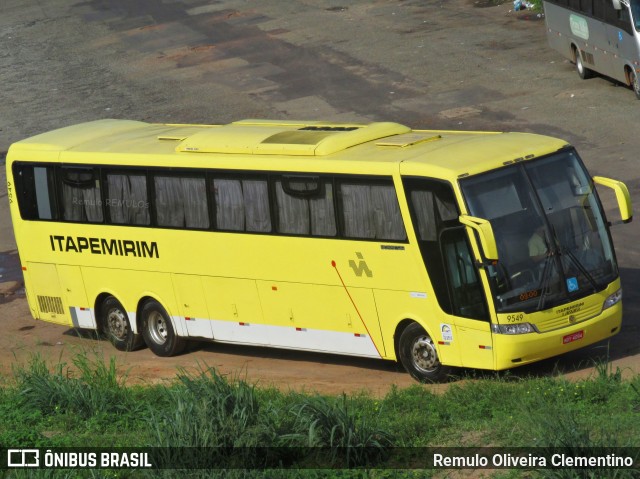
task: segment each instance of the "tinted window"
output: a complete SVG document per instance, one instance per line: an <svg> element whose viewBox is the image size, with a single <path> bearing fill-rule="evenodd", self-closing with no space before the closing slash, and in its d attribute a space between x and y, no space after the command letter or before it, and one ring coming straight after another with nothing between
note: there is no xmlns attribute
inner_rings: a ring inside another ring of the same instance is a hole
<svg viewBox="0 0 640 479"><path fill-rule="evenodd" d="M21 215L23 219L33 219L50 220L57 218L54 190L54 171L52 167L23 165L15 165L13 169L16 195Z"/></svg>
<svg viewBox="0 0 640 479"><path fill-rule="evenodd" d="M216 207L216 228L222 230L256 232L272 232L269 202L268 183L266 179L214 178L212 184Z"/></svg>
<svg viewBox="0 0 640 479"><path fill-rule="evenodd" d="M390 180L387 184L381 183L354 182L342 181L340 185L340 197L342 209L342 218L345 236L350 238L371 239L397 241L406 240L406 234L394 186Z"/></svg>
<svg viewBox="0 0 640 479"><path fill-rule="evenodd" d="M278 232L288 234L323 236L335 236L337 232L336 225L333 196L333 185L329 180L316 177L289 177L285 176L275 181L276 199L278 210Z"/></svg>
<svg viewBox="0 0 640 479"><path fill-rule="evenodd" d="M162 176L156 175L155 180L155 205L158 225L166 227L204 229L209 228L209 217L207 201L206 183L204 178L177 177Z"/></svg>
<svg viewBox="0 0 640 479"><path fill-rule="evenodd" d="M61 197L62 217L65 221L99 223L103 221L102 202L99 175L96 169L89 168L60 168L61 181Z"/></svg>
<svg viewBox="0 0 640 479"><path fill-rule="evenodd" d="M120 174L110 173L106 175L107 181L107 186L106 205L109 212L111 223L119 224L140 225L150 225L149 203L147 193L147 179L145 174L140 172L129 172Z"/></svg>

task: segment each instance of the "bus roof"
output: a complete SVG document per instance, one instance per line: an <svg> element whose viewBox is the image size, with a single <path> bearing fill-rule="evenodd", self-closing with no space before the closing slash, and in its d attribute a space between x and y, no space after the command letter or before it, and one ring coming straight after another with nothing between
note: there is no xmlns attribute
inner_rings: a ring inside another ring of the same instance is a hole
<svg viewBox="0 0 640 479"><path fill-rule="evenodd" d="M427 130L413 130L397 123L379 122L364 124L343 124L313 121L307 122L268 120L244 120L224 125L185 125L155 124L124 120L99 120L67 127L38 135L13 144L9 151L10 160L61 161L72 163L94 163L180 167L331 172L352 172L378 174L400 168L403 174L447 178L451 179L497 168L514 161L527 160L554 152L568 145L564 141L550 137L523 133L474 132Z"/></svg>

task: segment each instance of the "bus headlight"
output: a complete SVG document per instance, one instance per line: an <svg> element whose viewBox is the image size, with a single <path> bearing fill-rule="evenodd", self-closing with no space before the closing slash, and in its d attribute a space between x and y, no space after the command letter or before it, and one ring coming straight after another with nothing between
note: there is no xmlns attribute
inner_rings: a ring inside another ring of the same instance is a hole
<svg viewBox="0 0 640 479"><path fill-rule="evenodd" d="M536 332L535 328L532 324L524 322L526 323L508 324L492 324L492 332L499 334L514 335L531 333Z"/></svg>
<svg viewBox="0 0 640 479"><path fill-rule="evenodd" d="M605 310L615 305L616 304L621 301L622 297L622 289L619 289L619 290L609 296L604 302L603 306L603 310Z"/></svg>

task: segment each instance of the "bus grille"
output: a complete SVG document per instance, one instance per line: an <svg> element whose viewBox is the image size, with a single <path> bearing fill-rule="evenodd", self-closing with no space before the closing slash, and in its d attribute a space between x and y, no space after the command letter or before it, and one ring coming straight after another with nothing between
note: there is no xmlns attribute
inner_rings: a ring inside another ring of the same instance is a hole
<svg viewBox="0 0 640 479"><path fill-rule="evenodd" d="M597 304L581 310L569 315L565 315L542 321L536 324L537 329L541 332L545 332L570 326L577 323L590 319L600 314L602 308L602 304ZM573 318L572 322L569 318Z"/></svg>
<svg viewBox="0 0 640 479"><path fill-rule="evenodd" d="M42 296L39 295L38 298L39 308L42 313L64 314L62 300L60 297Z"/></svg>

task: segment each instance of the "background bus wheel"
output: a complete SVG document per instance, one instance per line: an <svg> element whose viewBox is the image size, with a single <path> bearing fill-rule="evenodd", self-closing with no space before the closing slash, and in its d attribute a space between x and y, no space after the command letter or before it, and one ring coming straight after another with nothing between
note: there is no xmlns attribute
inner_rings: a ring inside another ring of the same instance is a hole
<svg viewBox="0 0 640 479"><path fill-rule="evenodd" d="M113 344L115 348L121 351L133 351L143 346L144 342L142 336L134 333L131 326L127 313L119 301L113 297L108 297L101 306L102 331L109 341Z"/></svg>
<svg viewBox="0 0 640 479"><path fill-rule="evenodd" d="M631 72L631 85L636 96L636 98L640 100L640 79L638 75L637 71L633 70Z"/></svg>
<svg viewBox="0 0 640 479"><path fill-rule="evenodd" d="M580 78L584 80L593 77L593 72L589 69L585 67L582 59L581 54L578 50L574 50L576 69Z"/></svg>
<svg viewBox="0 0 640 479"><path fill-rule="evenodd" d="M163 307L157 302L152 300L147 302L142 309L142 333L147 346L157 355L163 357L169 357L181 353L187 343L183 339L176 335L172 325L171 320Z"/></svg>
<svg viewBox="0 0 640 479"><path fill-rule="evenodd" d="M399 342L399 354L401 362L409 374L414 378L421 382L435 382L440 381L446 378L452 368L441 365L436 348L432 340L420 325L416 323L412 323L402 332Z"/></svg>

